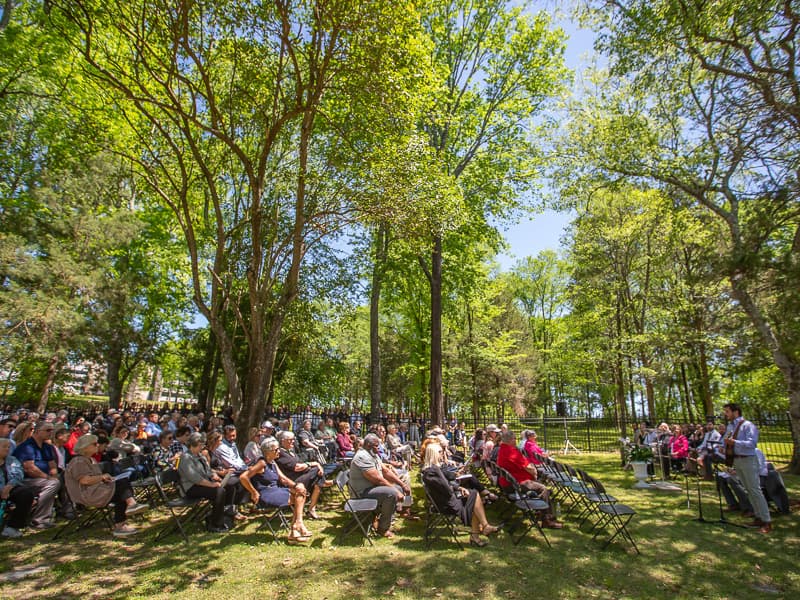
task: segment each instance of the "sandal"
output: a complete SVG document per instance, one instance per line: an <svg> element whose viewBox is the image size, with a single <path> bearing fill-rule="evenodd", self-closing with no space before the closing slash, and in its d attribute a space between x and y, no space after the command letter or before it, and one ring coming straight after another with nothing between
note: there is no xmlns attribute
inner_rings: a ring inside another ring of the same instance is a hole
<svg viewBox="0 0 800 600"><path fill-rule="evenodd" d="M308 543L311 539L310 535L306 536L298 535L290 535L287 539L287 544L294 545Z"/></svg>
<svg viewBox="0 0 800 600"><path fill-rule="evenodd" d="M312 520L316 520L320 519L320 518L316 512L315 508L310 509L306 511L306 516Z"/></svg>
<svg viewBox="0 0 800 600"><path fill-rule="evenodd" d="M489 543L480 538L480 532L472 531L469 538L469 542L470 546L480 547L484 547Z"/></svg>
<svg viewBox="0 0 800 600"><path fill-rule="evenodd" d="M500 532L500 527L491 525L487 523L488 524L481 526L481 531L484 535L488 536L498 532L499 530Z"/></svg>

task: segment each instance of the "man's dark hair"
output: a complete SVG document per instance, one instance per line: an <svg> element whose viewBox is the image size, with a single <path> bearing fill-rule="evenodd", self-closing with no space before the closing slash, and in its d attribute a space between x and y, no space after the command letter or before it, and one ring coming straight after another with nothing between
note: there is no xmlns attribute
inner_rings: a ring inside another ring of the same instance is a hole
<svg viewBox="0 0 800 600"><path fill-rule="evenodd" d="M733 412L738 413L739 416L743 415L742 414L741 407L736 403L727 403L722 407L729 409Z"/></svg>
<svg viewBox="0 0 800 600"><path fill-rule="evenodd" d="M191 433L191 428L188 426L184 425L176 429L175 433L175 437L177 438L187 434L187 433Z"/></svg>

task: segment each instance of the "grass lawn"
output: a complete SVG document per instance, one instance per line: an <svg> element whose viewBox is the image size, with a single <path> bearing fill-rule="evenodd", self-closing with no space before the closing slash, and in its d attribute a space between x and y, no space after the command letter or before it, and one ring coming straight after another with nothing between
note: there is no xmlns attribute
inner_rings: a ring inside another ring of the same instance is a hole
<svg viewBox="0 0 800 600"><path fill-rule="evenodd" d="M693 489L691 509L683 493L632 490L633 475L618 468L618 454L585 454L568 458L602 480L612 494L639 511L630 528L643 555L638 556L627 545L615 543L605 551L568 518L563 531L549 531L552 551L533 533L517 547L501 532L486 548L458 551L452 543L437 542L429 552L423 547L424 522L401 522L395 540L377 540L374 548L361 545L354 534L338 547L331 546L342 519L336 506L324 507L321 521L307 521L315 536L311 545L303 547L270 544L255 522L246 523L225 536L194 532L187 546L175 535L160 545L152 544L152 525L165 517L152 510L136 539L116 540L99 527L89 532L87 541L76 535L64 541L49 542L53 532L30 533L20 540L0 539L0 573L28 566L50 567L34 577L0 584L0 598L26 599L45 598L295 598L307 600L331 600L341 598L502 598L800 598L800 521L797 514L775 517L773 534L762 536L757 531L696 523L696 497ZM800 477L784 476L791 498L800 497ZM717 516L715 491L707 484L708 519Z"/></svg>

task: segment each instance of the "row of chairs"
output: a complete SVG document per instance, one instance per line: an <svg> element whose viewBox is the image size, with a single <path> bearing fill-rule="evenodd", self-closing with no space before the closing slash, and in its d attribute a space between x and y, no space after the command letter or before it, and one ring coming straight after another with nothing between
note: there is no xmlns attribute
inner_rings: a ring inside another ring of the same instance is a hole
<svg viewBox="0 0 800 600"><path fill-rule="evenodd" d="M564 516L568 516L575 512L579 530L587 523L590 525L588 531L595 540L604 530L609 530L611 534L603 546L604 549L620 536L631 544L638 555L640 552L628 528L629 523L636 513L635 509L618 501L618 499L608 493L604 485L596 478L589 475L585 470L539 455L536 459L540 461L539 470L546 480L552 484L553 494L552 499L567 507Z"/></svg>

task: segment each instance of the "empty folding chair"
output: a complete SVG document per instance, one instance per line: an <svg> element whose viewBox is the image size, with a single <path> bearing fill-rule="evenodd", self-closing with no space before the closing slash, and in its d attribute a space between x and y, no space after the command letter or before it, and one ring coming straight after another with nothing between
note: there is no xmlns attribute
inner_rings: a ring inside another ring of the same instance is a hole
<svg viewBox="0 0 800 600"><path fill-rule="evenodd" d="M601 515L600 519L595 525L596 531L592 539L596 539L604 528L609 528L614 532L603 546L604 550L616 537L621 536L629 541L638 554L640 553L627 527L636 512L632 507L616 502L614 498L608 495L603 485L598 480L594 479L593 482L600 499L600 503L598 509Z"/></svg>
<svg viewBox="0 0 800 600"><path fill-rule="evenodd" d="M350 515L351 521L341 530L336 539L338 544L348 534L355 529L359 529L370 545L374 545L371 539L373 520L377 513L378 505L378 501L373 498L356 498L349 488L349 470L341 470L334 481L340 492L345 499L343 507L346 514Z"/></svg>

